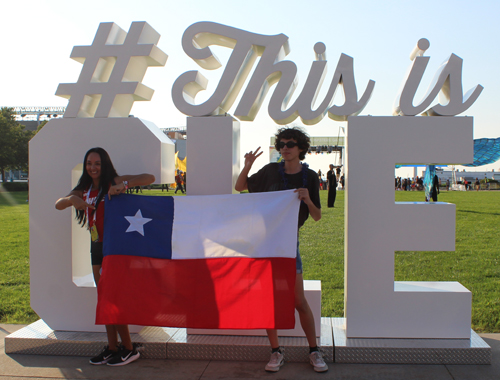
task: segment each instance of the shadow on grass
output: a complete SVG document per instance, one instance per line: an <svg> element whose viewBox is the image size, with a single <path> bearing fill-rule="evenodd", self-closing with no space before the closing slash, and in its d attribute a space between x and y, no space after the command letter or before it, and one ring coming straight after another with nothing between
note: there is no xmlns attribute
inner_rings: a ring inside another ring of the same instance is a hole
<svg viewBox="0 0 500 380"><path fill-rule="evenodd" d="M496 212L484 212L480 211L466 210L457 210L457 213L471 213L478 214L495 215L500 215L500 213Z"/></svg>

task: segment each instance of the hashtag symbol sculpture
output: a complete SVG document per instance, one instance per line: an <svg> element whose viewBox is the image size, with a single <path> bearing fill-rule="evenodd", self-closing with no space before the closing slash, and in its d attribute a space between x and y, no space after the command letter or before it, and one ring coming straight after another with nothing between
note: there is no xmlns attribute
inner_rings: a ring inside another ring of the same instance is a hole
<svg viewBox="0 0 500 380"><path fill-rule="evenodd" d="M64 117L94 117L98 118L115 117L128 117L134 101L150 101L154 91L141 83L146 71L149 66L164 66L168 56L156 46L160 36L147 22L132 22L128 34L114 23L101 23L91 46L75 46L71 54L71 58L84 64L77 83L60 83L55 94L69 99Z"/></svg>

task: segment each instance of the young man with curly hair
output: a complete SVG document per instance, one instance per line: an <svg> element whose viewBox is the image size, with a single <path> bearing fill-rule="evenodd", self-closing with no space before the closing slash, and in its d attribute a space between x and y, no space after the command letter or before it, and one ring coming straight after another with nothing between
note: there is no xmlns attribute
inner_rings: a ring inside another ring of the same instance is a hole
<svg viewBox="0 0 500 380"><path fill-rule="evenodd" d="M237 180L235 187L237 191L261 192L276 191L294 189L301 201L299 213L298 230L310 216L316 221L321 220L321 208L319 194L319 180L317 174L308 168L307 164L301 163L310 146L310 139L300 128L281 128L276 135L275 146L282 156L282 161L278 163L271 163L265 166L256 173L249 177L248 175L254 162L263 152L258 148L253 152L246 153L244 167ZM295 306L299 314L301 325L305 333L310 349L310 362L316 372L326 372L328 368L317 345L314 317L304 294L302 268L302 263L297 243L296 262ZM271 358L265 369L270 372L277 372L284 363L284 356L279 345L277 329L268 329L267 333L272 349Z"/></svg>

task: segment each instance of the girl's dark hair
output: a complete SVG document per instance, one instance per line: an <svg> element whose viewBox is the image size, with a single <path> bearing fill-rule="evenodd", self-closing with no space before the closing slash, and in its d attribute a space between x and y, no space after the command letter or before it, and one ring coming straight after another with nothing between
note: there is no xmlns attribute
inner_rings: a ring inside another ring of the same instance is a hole
<svg viewBox="0 0 500 380"><path fill-rule="evenodd" d="M310 146L310 138L302 129L295 127L292 128L286 127L278 130L277 134L275 136L275 147L278 152L280 151L279 146L281 139L293 139L298 143L298 147L301 152L299 154L299 159L304 160L307 152Z"/></svg>
<svg viewBox="0 0 500 380"><path fill-rule="evenodd" d="M85 191L89 189L93 182L93 181L86 169L86 163L90 153L95 153L99 154L101 161L101 172L99 184L99 196L96 201L96 205L100 202L107 193L110 186L118 175L112 163L108 153L103 148L95 147L86 152L83 162L83 172L76 186L73 190ZM85 227L86 221L87 223L85 210L76 210L76 218L79 224Z"/></svg>

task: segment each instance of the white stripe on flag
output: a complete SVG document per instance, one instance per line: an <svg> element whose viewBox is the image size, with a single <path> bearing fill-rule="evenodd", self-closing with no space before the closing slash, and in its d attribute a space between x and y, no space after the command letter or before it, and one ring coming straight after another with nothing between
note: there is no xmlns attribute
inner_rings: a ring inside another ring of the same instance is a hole
<svg viewBox="0 0 500 380"><path fill-rule="evenodd" d="M172 259L195 259L229 257L249 257L254 258L277 257L284 257L295 258L296 254L298 215L300 204L297 194L292 190L275 192L223 195L174 197L174 219L172 235Z"/></svg>

